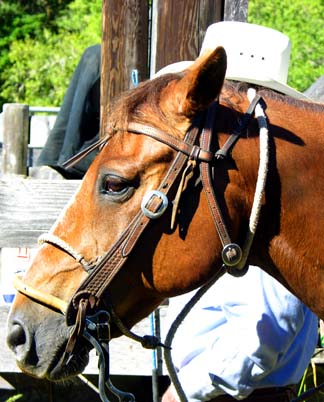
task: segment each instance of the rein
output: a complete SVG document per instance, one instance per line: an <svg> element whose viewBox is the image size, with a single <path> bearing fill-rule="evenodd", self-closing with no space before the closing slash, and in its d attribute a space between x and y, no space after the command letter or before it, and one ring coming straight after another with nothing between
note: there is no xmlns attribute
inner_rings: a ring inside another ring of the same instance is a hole
<svg viewBox="0 0 324 402"><path fill-rule="evenodd" d="M108 252L93 261L89 262L69 245L55 235L49 233L40 237L41 244L47 243L64 251L81 264L88 274L68 303L57 298L43 293L27 285L18 277L15 281L15 286L18 291L35 301L64 314L66 318L67 325L73 327L66 349L64 361L67 364L73 353L77 339L83 335L96 349L99 355L99 365L103 383L111 390L113 386L110 381L107 360L109 356L108 347L110 336L110 325L112 321L123 334L141 342L144 347L154 348L158 346L170 347L161 344L155 337L139 337L127 329L116 315L111 305L107 305L107 311L98 311L100 302L104 293L113 279L126 262L141 235L150 222L161 217L168 206L170 193L175 187L178 181L179 185L174 208L177 208L177 203L197 163L199 163L201 180L218 235L223 246L222 256L225 269L232 274L239 276L246 272L246 261L252 241L249 235L243 252L238 244L232 242L214 192L211 168L211 163L221 160L228 157L233 147L246 128L251 117L258 105L261 111L260 96L254 94L253 98L248 109L243 118L222 148L215 153L211 148L212 132L218 103L213 103L208 110L203 129L196 121L187 132L184 140L180 140L159 129L135 122L130 122L126 130L112 129L114 131L127 131L134 134L146 135L169 146L177 151L175 158L157 190L148 191L141 204L141 208ZM93 150L106 145L108 137L91 145L91 150L86 149L66 163L66 167L76 163L83 157ZM131 394L121 392L118 396L120 401L133 401ZM99 386L101 398L104 402L108 401L104 392L104 386ZM104 325L106 334L101 340L100 330ZM104 322L98 323L98 316L103 317ZM267 125L264 117L261 123ZM200 146L196 145L200 138Z"/></svg>

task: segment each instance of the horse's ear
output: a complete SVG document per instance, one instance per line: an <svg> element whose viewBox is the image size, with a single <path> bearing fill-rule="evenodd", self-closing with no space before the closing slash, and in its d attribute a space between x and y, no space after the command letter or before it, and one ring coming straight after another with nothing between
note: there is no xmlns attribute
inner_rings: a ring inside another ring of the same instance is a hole
<svg viewBox="0 0 324 402"><path fill-rule="evenodd" d="M178 112L190 118L206 108L220 93L225 77L227 62L226 53L223 47L218 47L211 52L207 51L200 57L195 62L187 71L186 75L177 83L176 88L177 97L179 101L179 105Z"/></svg>

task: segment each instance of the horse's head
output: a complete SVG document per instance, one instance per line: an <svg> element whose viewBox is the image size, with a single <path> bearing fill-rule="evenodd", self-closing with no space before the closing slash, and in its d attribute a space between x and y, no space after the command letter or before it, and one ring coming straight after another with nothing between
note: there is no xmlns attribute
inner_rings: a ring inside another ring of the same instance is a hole
<svg viewBox="0 0 324 402"><path fill-rule="evenodd" d="M97 264L107 267L108 257L112 254L118 268L108 266L104 278L96 279L94 305L112 305L116 313L128 328L149 313L167 297L182 293L200 285L210 277L216 263L220 261L220 242L208 212L208 205L194 170L185 195L186 203L181 202L176 209L175 227L171 229L172 202L176 197L181 180L177 170L185 171L185 164L174 165L175 158L189 128L198 124L196 119L220 93L224 79L226 67L226 55L221 47L201 57L184 73L165 75L144 83L122 96L113 109L106 132L109 138L90 167L77 192L56 223L40 248L24 279L26 284L41 293L70 303L68 317L69 324L73 325L80 298L89 296L89 289L81 285L90 278ZM18 294L12 307L8 327L8 345L14 352L21 369L36 376L56 379L72 375L82 370L87 362L88 346L80 341L69 364L62 365L62 357L71 331L63 315L48 308L47 303L33 300L39 298ZM160 189L156 196L151 194L143 207L144 213L140 209L145 194ZM163 141L154 140L155 134L165 136ZM161 206L161 196L167 205ZM120 335L115 327L113 335ZM151 212L156 219L147 216ZM121 267L119 261L126 258ZM171 166L174 172L168 173ZM148 131L141 135L141 130ZM75 297L76 290L80 296Z"/></svg>

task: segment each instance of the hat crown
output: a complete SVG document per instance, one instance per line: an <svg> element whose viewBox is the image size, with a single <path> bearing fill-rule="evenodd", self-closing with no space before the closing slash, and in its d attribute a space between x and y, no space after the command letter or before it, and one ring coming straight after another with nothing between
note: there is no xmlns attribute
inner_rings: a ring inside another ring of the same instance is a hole
<svg viewBox="0 0 324 402"><path fill-rule="evenodd" d="M226 77L230 79L252 79L256 78L261 81L263 76L265 81L272 80L287 84L291 44L288 36L280 32L270 28L253 24L233 21L225 21L210 25L207 30L201 49L201 54L208 49L214 49L218 46L223 46L227 54L227 68Z"/></svg>
<svg viewBox="0 0 324 402"><path fill-rule="evenodd" d="M289 68L290 58L291 43L288 36L274 29L249 23L232 21L224 21L210 25L207 30L202 46L200 54L208 50L213 50L218 46L224 47L227 55L227 65L226 78L232 80L241 81L262 86L293 97L301 99L308 99L308 97L287 85L288 72ZM184 61L168 65L154 75L156 76L167 73L182 71L190 67L193 63L192 61Z"/></svg>

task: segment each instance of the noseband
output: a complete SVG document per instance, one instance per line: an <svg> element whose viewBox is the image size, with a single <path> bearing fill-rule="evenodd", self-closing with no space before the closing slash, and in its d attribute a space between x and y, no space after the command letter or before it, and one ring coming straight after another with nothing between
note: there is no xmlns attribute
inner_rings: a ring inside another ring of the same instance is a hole
<svg viewBox="0 0 324 402"><path fill-rule="evenodd" d="M104 323L98 323L99 305L105 292L116 275L124 265L142 234L151 221L161 217L169 205L170 194L178 182L178 189L174 204L173 211L176 211L180 196L193 173L196 165L200 164L200 179L206 195L210 211L218 234L223 247L222 256L224 267L232 273L236 272L240 275L246 271L246 262L248 251L243 252L239 245L232 242L213 189L213 181L211 165L228 157L235 144L245 130L252 115L261 98L257 94L251 102L247 111L222 148L216 152L212 150L212 132L218 103L213 103L209 108L202 125L202 119L191 126L183 140L178 139L162 130L135 122L130 122L127 128L122 130L114 128L113 131L126 131L130 133L148 136L176 150L177 154L165 176L157 189L147 193L143 199L138 212L108 252L93 261L88 261L64 241L51 234L46 234L40 238L41 243L47 243L64 251L81 264L88 274L87 278L82 282L69 303L64 302L54 297L45 295L25 284L17 278L15 285L18 291L36 301L65 314L68 327L74 325L66 350L67 360L73 351L78 336L85 336L98 351L96 343L108 344L110 334L102 341L98 335L89 336L89 328L97 328ZM153 337L140 337L134 334L123 325L116 315L112 306L108 305L105 313L108 317L105 324L109 325L112 320L125 335L141 342L143 346L153 348L161 344ZM109 139L102 139L90 147L92 151L100 146L105 146ZM90 151L86 151L74 157L71 163L75 164ZM124 400L129 400L128 393ZM261 124L266 125L265 118Z"/></svg>

